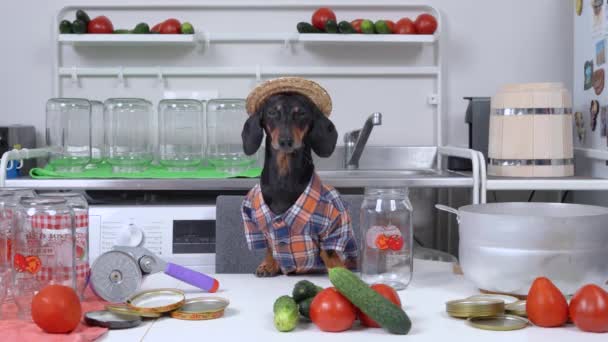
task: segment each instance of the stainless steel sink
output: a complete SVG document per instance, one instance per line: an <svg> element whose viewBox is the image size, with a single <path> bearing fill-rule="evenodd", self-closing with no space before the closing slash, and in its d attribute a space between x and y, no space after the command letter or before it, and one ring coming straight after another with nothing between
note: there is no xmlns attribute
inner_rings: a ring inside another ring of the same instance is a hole
<svg viewBox="0 0 608 342"><path fill-rule="evenodd" d="M437 148L424 146L420 147L380 146L367 146L363 152L359 161L359 168L354 171L367 170L433 170L436 166ZM345 170L345 150L344 146L338 146L332 155L328 158L313 157L315 165L318 171L331 170Z"/></svg>
<svg viewBox="0 0 608 342"><path fill-rule="evenodd" d="M355 170L320 170L317 172L321 177L336 178L344 177L357 178L397 178L401 177L424 176L434 176L438 175L438 172L434 170L393 170L389 169L383 170L364 170L359 169Z"/></svg>

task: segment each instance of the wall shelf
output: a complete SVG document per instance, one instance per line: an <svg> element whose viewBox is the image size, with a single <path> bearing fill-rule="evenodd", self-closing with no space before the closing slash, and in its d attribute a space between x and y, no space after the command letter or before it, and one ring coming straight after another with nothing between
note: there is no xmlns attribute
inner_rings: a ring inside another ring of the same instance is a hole
<svg viewBox="0 0 608 342"><path fill-rule="evenodd" d="M138 46L181 45L195 45L195 35L179 34L60 34L58 37L58 42L66 44L70 44L76 46Z"/></svg>
<svg viewBox="0 0 608 342"><path fill-rule="evenodd" d="M321 44L325 43L372 44L434 43L437 39L437 35L410 35L388 34L300 34L296 32L261 33L251 32L222 33L204 32L199 32L193 35L175 34L64 34L58 35L58 42L75 46L152 46L175 45L193 45L198 42L207 44L212 43L292 43Z"/></svg>

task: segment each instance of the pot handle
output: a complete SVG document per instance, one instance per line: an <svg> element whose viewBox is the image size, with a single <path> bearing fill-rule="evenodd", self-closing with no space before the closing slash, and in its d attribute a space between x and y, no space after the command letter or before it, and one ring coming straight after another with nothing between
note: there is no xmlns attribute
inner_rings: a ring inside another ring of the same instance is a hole
<svg viewBox="0 0 608 342"><path fill-rule="evenodd" d="M435 208L439 210L448 212L454 214L459 218L459 212L458 210L448 206L439 204L437 204L436 203Z"/></svg>

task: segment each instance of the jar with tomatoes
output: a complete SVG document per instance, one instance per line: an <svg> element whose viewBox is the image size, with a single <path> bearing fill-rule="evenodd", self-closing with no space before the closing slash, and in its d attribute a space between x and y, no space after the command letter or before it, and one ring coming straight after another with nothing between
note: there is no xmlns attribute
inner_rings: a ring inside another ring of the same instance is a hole
<svg viewBox="0 0 608 342"><path fill-rule="evenodd" d="M16 225L13 233L12 244L13 285L12 292L19 311L20 319L31 320L31 310L32 300L35 294L47 285L52 284L62 285L77 289L75 252L76 248L75 218L74 211L64 198L50 197L46 198L21 198L16 210Z"/></svg>
<svg viewBox="0 0 608 342"><path fill-rule="evenodd" d="M397 290L404 290L411 281L413 268L413 209L408 197L408 188L366 188L365 194L360 213L361 217L362 250L361 255L361 271L362 279L369 284L380 283L386 284Z"/></svg>

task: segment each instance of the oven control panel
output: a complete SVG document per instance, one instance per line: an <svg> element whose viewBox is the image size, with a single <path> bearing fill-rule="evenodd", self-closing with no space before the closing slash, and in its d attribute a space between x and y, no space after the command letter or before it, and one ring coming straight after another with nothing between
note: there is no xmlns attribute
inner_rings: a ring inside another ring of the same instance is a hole
<svg viewBox="0 0 608 342"><path fill-rule="evenodd" d="M154 206L150 205L132 206L101 206L91 205L89 209L90 222L89 231L89 258L91 263L101 254L112 249L116 245L142 246L155 253L164 260L187 266L196 266L208 272L213 272L215 264L215 217L216 211L214 205L172 205Z"/></svg>

